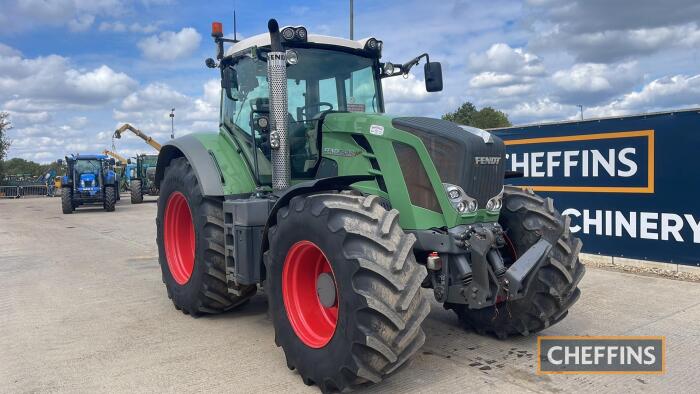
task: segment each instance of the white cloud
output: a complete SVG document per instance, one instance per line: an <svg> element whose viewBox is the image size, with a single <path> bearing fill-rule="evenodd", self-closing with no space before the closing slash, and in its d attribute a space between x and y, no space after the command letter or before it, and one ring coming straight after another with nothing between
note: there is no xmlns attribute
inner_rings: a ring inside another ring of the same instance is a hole
<svg viewBox="0 0 700 394"><path fill-rule="evenodd" d="M36 28L67 26L72 31L84 31L92 25L96 17L107 16L116 16L125 12L129 7L129 3L118 0L4 0L0 14L0 32L14 32L30 30Z"/></svg>
<svg viewBox="0 0 700 394"><path fill-rule="evenodd" d="M513 48L507 44L503 43L495 43L484 54L472 54L470 57L470 65L474 71L488 71L519 75L537 76L543 74L545 70L539 58L535 55L526 51L522 48Z"/></svg>
<svg viewBox="0 0 700 394"><path fill-rule="evenodd" d="M555 72L552 77L555 87L554 92L563 102L588 105L597 104L633 87L637 83L641 81L641 76L637 70L637 63L630 62L621 64L613 65L594 63L575 64L570 68Z"/></svg>
<svg viewBox="0 0 700 394"><path fill-rule="evenodd" d="M672 4L651 0L635 0L632 6L629 2L619 1L592 0L573 2L565 0L555 0L544 2L530 2L529 13L533 35L530 47L556 52L565 51L571 54L580 62L608 63L633 58L637 59L660 52L685 48L692 51L700 42L700 30L698 23L700 16L700 3L695 0L675 0Z"/></svg>
<svg viewBox="0 0 700 394"><path fill-rule="evenodd" d="M5 57L18 57L22 56L21 52L18 50L2 43L0 43L0 56Z"/></svg>
<svg viewBox="0 0 700 394"><path fill-rule="evenodd" d="M80 32L88 30L91 27L95 20L95 15L85 14L76 17L68 22L68 27L70 31L76 32Z"/></svg>
<svg viewBox="0 0 700 394"><path fill-rule="evenodd" d="M413 103L425 101L430 99L430 93L426 92L424 80L420 80L413 74L409 74L407 78L399 77L384 78L382 81L384 97L386 102L397 103Z"/></svg>
<svg viewBox="0 0 700 394"><path fill-rule="evenodd" d="M126 32L146 34L152 33L158 30L159 22L153 23L143 24L136 22L129 24L128 25L122 22L118 21L112 22L103 22L99 24L98 30L102 32L109 32L122 33Z"/></svg>
<svg viewBox="0 0 700 394"><path fill-rule="evenodd" d="M612 116L692 107L700 107L700 75L688 76L682 74L656 79L645 85L641 90L628 93L617 99L605 105L590 108L586 111L594 116Z"/></svg>
<svg viewBox="0 0 700 394"><path fill-rule="evenodd" d="M160 83L153 83L140 90L132 93L125 97L121 105L121 109L125 111L144 111L160 109L169 109L173 106L183 105L189 101L188 97L176 91L166 84Z"/></svg>
<svg viewBox="0 0 700 394"><path fill-rule="evenodd" d="M566 106L559 103L555 102L548 98L544 98L531 102L526 102L518 104L513 108L507 111L508 115L514 118L518 119L518 123L526 123L538 121L550 121L566 119L576 114L577 108L573 106Z"/></svg>
<svg viewBox="0 0 700 394"><path fill-rule="evenodd" d="M478 74L470 79L469 83L471 87L476 88L487 88L501 86L507 86L517 82L521 79L512 74L494 72L490 71L486 71Z"/></svg>
<svg viewBox="0 0 700 394"><path fill-rule="evenodd" d="M186 27L177 32L167 31L151 36L140 41L138 45L142 52L145 58L152 60L173 60L183 58L189 56L198 48L201 41L201 36L194 28Z"/></svg>
<svg viewBox="0 0 700 394"><path fill-rule="evenodd" d="M118 108L113 111L113 118L117 122L114 127L129 122L161 143L169 139L171 131L170 109L175 107L175 132L177 137L194 132L214 132L218 130L220 82L217 78L205 82L202 87L202 95L198 97L188 96L163 83L152 83L126 97ZM147 151L149 149L139 138L122 138L117 144L117 150L131 154ZM111 132L103 134L100 138L111 139Z"/></svg>
<svg viewBox="0 0 700 394"><path fill-rule="evenodd" d="M68 105L93 106L102 105L112 100L123 97L137 86L137 82L124 73L116 71L104 64L92 70L81 70L73 68L67 59L61 56L55 55L33 58L23 58L15 54L14 56L6 56L0 57L0 100L7 99L6 106L16 110L28 109L32 110L53 108Z"/></svg>

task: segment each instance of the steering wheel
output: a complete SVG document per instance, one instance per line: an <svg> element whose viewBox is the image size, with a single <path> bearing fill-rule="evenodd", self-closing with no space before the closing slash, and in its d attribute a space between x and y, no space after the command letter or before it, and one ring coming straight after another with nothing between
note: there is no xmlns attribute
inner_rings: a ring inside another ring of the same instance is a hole
<svg viewBox="0 0 700 394"><path fill-rule="evenodd" d="M306 117L306 112L307 108L314 107L320 107L325 106L329 108L326 111L334 110L332 109L334 108L332 104L328 102L317 102L319 103L315 103L307 105L303 107L301 107L300 112L302 116ZM322 112L324 111L320 111L318 112Z"/></svg>

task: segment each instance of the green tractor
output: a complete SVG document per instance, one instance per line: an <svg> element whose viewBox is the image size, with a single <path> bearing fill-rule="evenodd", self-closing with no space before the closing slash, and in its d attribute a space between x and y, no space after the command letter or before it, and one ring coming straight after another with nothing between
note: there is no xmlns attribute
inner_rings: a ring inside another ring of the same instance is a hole
<svg viewBox="0 0 700 394"><path fill-rule="evenodd" d="M156 167L158 159L158 155L141 154L136 156L136 163L135 167L131 169L130 182L131 204L139 204L143 202L143 196L146 194L153 196L158 196L159 191L155 181ZM132 164L130 158L128 164Z"/></svg>
<svg viewBox="0 0 700 394"><path fill-rule="evenodd" d="M357 41L309 34L304 27L283 27L270 19L268 32L239 41L224 39L220 23L213 23L212 35L217 45L217 59L206 59L207 66L220 69L222 87L219 134L191 134L168 142L159 153L155 182L160 191L157 214L157 241L164 284L176 308L189 315L217 314L243 305L261 287L267 296L277 345L282 347L289 369L296 369L306 384L316 384L324 391L340 391L376 383L405 363L423 344L426 336L420 325L430 311L429 293L446 308L454 311L465 327L501 338L538 332L562 320L581 294L577 286L585 271L578 258L581 242L569 233L569 221L555 209L552 200L505 184L505 146L500 139L484 131L437 119L385 115L381 79L407 74L423 57L426 89L431 92L442 90L442 67L424 54L400 66L381 61L382 41L372 38Z"/></svg>

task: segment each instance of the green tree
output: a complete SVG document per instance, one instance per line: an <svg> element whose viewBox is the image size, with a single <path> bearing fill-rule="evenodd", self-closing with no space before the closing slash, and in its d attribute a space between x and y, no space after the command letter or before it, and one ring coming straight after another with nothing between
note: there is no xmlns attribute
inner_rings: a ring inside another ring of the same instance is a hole
<svg viewBox="0 0 700 394"><path fill-rule="evenodd" d="M4 162L5 170L6 175L28 175L34 177L42 175L48 167L48 165L42 165L38 163L20 158L14 158Z"/></svg>
<svg viewBox="0 0 700 394"><path fill-rule="evenodd" d="M7 133L12 127L9 117L9 113L5 112L0 112L0 180L4 177L5 173L3 163L8 150L11 144L11 140L8 139Z"/></svg>
<svg viewBox="0 0 700 394"><path fill-rule="evenodd" d="M442 119L454 122L458 124L471 126L484 129L503 127L507 127L512 125L508 118L507 114L491 107L485 107L479 110L470 102L464 102L456 111L443 115Z"/></svg>

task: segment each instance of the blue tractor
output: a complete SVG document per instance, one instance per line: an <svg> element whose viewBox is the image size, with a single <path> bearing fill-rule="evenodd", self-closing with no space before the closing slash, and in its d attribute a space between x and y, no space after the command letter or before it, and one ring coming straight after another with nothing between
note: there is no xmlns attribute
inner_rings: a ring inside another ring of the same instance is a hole
<svg viewBox="0 0 700 394"><path fill-rule="evenodd" d="M62 210L64 214L71 214L75 208L84 204L92 204L101 203L106 211L110 212L115 210L116 202L120 199L119 190L119 177L114 170L115 160L105 155L78 155L66 156L66 163L67 167L66 174L61 178L62 196Z"/></svg>

